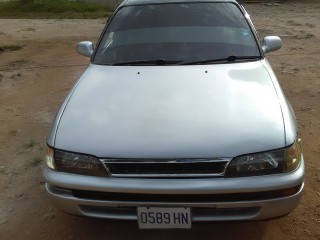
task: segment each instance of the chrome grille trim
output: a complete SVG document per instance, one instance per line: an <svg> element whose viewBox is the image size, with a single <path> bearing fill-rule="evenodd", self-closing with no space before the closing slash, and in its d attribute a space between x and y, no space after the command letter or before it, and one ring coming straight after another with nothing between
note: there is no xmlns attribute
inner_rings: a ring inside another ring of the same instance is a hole
<svg viewBox="0 0 320 240"><path fill-rule="evenodd" d="M210 177L220 177L224 176L226 170L232 158L225 158L203 159L126 159L107 158L103 159L100 159L107 171L111 177L134 178L187 178ZM205 166L216 168L210 173L210 169L206 169ZM194 171L190 169L194 167ZM164 170L165 167L168 170Z"/></svg>

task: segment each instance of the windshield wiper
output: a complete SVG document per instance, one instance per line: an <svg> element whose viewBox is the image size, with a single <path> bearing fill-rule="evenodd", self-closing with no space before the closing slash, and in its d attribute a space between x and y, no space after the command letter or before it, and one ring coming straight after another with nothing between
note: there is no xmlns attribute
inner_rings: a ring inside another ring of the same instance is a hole
<svg viewBox="0 0 320 240"><path fill-rule="evenodd" d="M261 59L261 56L239 56L239 57L235 55L232 55L225 58L209 59L193 61L188 61L180 62L179 65L183 65L206 64L218 63L225 62L225 63L241 61L249 61Z"/></svg>
<svg viewBox="0 0 320 240"><path fill-rule="evenodd" d="M109 65L118 66L137 65L170 65L179 64L182 62L180 61L167 61L163 59L158 59L154 60L141 60L129 61L125 61L112 63Z"/></svg>
<svg viewBox="0 0 320 240"><path fill-rule="evenodd" d="M225 58L211 59L200 60L194 61L168 61L164 59L147 60L143 60L125 61L112 63L109 65L118 66L124 66L133 65L131 66L138 65L161 65L159 66L168 65L181 65L210 64L223 62L230 63L228 62L245 61L249 61L261 59L261 56L241 56L239 57L235 55L232 55Z"/></svg>

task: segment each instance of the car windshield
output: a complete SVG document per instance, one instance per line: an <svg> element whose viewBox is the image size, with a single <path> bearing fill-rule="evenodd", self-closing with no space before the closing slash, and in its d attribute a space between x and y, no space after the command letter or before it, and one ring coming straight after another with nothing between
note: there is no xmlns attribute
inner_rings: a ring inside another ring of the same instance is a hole
<svg viewBox="0 0 320 240"><path fill-rule="evenodd" d="M120 8L115 14L103 35L97 49L93 62L97 64L110 65L121 65L126 63L152 65L157 65L187 63L201 63L206 64L216 62L213 60L246 59L259 58L261 55L255 38L243 14L238 7L238 6L232 3L219 3L184 3L158 4L127 6Z"/></svg>

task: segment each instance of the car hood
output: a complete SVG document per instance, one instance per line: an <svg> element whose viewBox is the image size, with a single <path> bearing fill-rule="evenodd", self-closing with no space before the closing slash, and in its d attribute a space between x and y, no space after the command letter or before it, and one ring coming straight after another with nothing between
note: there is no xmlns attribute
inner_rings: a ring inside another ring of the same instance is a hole
<svg viewBox="0 0 320 240"><path fill-rule="evenodd" d="M128 158L198 158L233 157L244 154L280 148L285 146L284 126L280 103L277 94L282 94L281 90L277 92L268 73L261 60L255 62L209 65L185 66L106 66L90 65L73 90L56 125L55 148L89 154L101 157Z"/></svg>

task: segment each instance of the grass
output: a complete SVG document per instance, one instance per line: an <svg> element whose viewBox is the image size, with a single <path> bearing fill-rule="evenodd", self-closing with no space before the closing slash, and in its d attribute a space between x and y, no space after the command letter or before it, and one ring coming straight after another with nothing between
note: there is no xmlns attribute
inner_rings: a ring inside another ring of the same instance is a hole
<svg viewBox="0 0 320 240"><path fill-rule="evenodd" d="M36 142L33 140L31 140L23 145L25 146L23 147L27 148L31 148L35 146Z"/></svg>
<svg viewBox="0 0 320 240"><path fill-rule="evenodd" d="M107 17L113 9L105 4L93 3L89 3L77 1L59 0L13 0L6 2L0 2L0 18L53 18L51 19L61 18L59 19L66 18L70 19L79 18L96 18Z"/></svg>
<svg viewBox="0 0 320 240"><path fill-rule="evenodd" d="M43 157L37 156L35 156L30 162L31 166L36 166L40 164L43 160Z"/></svg>
<svg viewBox="0 0 320 240"><path fill-rule="evenodd" d="M5 46L0 46L0 49L3 49L3 51L17 51L21 49L23 47L19 45L3 45Z"/></svg>

